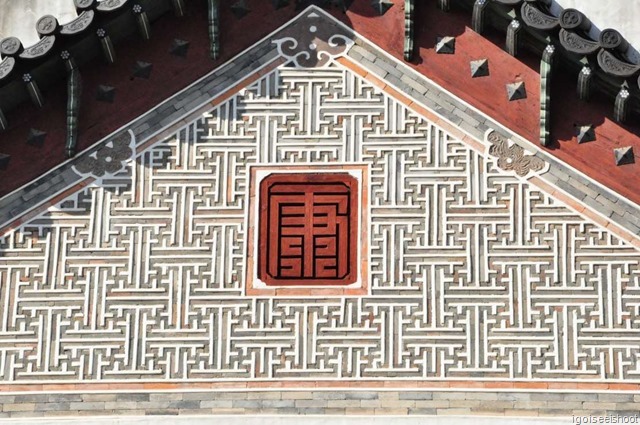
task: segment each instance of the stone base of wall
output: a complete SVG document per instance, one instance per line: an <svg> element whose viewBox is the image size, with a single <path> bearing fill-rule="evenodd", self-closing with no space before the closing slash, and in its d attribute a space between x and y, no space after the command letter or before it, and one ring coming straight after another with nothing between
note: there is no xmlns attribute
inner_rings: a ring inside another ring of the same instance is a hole
<svg viewBox="0 0 640 425"><path fill-rule="evenodd" d="M65 393L0 395L0 418L38 417L180 415L407 415L463 415L512 416L576 416L595 415L637 416L639 412L640 394L610 392L598 394L590 392L559 393L525 392L410 391L301 391L267 391L241 392L225 391L195 392Z"/></svg>

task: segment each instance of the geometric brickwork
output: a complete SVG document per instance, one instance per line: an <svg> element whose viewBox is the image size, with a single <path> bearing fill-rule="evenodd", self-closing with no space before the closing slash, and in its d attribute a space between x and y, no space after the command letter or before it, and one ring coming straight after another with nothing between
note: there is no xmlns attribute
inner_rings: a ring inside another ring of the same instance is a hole
<svg viewBox="0 0 640 425"><path fill-rule="evenodd" d="M496 157L476 151L332 60L324 67L311 69L280 66L170 136L139 149L123 169L105 175L0 238L0 379L3 383L270 380L404 380L640 381L640 285L640 252L529 184L515 173L499 168ZM360 235L370 247L361 255L368 269L368 293L361 295L250 296L245 292L249 202L248 183L251 165L287 166L295 164L348 164L368 167L367 203L358 207L369 210L367 230Z"/></svg>

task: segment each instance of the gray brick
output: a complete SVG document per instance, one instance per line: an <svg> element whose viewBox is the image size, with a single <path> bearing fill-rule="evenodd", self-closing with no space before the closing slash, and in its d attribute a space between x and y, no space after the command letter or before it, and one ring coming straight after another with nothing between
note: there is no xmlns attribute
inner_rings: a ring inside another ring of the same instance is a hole
<svg viewBox="0 0 640 425"><path fill-rule="evenodd" d="M15 401L15 397L17 396L11 395L0 395L0 406L1 404L10 403L14 403Z"/></svg>
<svg viewBox="0 0 640 425"><path fill-rule="evenodd" d="M139 407L137 402L133 401L113 401L109 402L105 402L105 410L118 410L122 409L133 410L138 408Z"/></svg>
<svg viewBox="0 0 640 425"><path fill-rule="evenodd" d="M184 106L205 95L208 97L203 91L193 88L192 88L181 94L178 99L176 99L173 103L175 109L178 110Z"/></svg>
<svg viewBox="0 0 640 425"><path fill-rule="evenodd" d="M267 409L245 409L242 413L249 415L298 415L302 414L299 409L293 408L271 408Z"/></svg>
<svg viewBox="0 0 640 425"><path fill-rule="evenodd" d="M428 90L424 92L421 96L417 97L417 99L422 100L424 104L425 103L429 101L434 107L438 105L438 103L442 101L442 98L439 97L437 91L432 89L428 89ZM453 110L453 105L452 108Z"/></svg>
<svg viewBox="0 0 640 425"><path fill-rule="evenodd" d="M297 408L298 414L303 415L321 415L325 413L325 409L323 408Z"/></svg>
<svg viewBox="0 0 640 425"><path fill-rule="evenodd" d="M384 70L389 74L395 76L399 79L400 75L401 77L401 72L396 68L394 64L389 62L385 60L380 57L379 57L375 59L374 64Z"/></svg>
<svg viewBox="0 0 640 425"><path fill-rule="evenodd" d="M527 400L525 401L515 401L513 404L513 408L516 410L534 410L542 408L547 408L548 406L546 401L535 401Z"/></svg>
<svg viewBox="0 0 640 425"><path fill-rule="evenodd" d="M202 409L216 409L223 408L227 409L233 407L233 401L231 400L205 400L201 401L200 405Z"/></svg>
<svg viewBox="0 0 640 425"><path fill-rule="evenodd" d="M328 401L326 400L319 400L315 399L313 400L295 400L295 407L298 408L324 408L328 406Z"/></svg>
<svg viewBox="0 0 640 425"><path fill-rule="evenodd" d="M638 411L638 404L631 401L626 401L628 402L619 402L621 403L616 402L615 412L616 411L631 411L635 410L635 415L640 414L640 411Z"/></svg>
<svg viewBox="0 0 640 425"><path fill-rule="evenodd" d="M361 63L364 67L375 74L378 78L385 79L388 73L387 71L370 61L366 59L362 59Z"/></svg>
<svg viewBox="0 0 640 425"><path fill-rule="evenodd" d="M479 392L474 392L472 393L466 393L466 396L465 396L467 400L498 400L498 397L499 393Z"/></svg>
<svg viewBox="0 0 640 425"><path fill-rule="evenodd" d="M587 404L595 404L587 401L583 402L577 401L573 402L569 401L550 401L546 404L548 409L559 409L572 410L579 409Z"/></svg>
<svg viewBox="0 0 640 425"><path fill-rule="evenodd" d="M80 177L69 167L69 168L64 170L60 175L63 178L65 187L66 186L79 181Z"/></svg>
<svg viewBox="0 0 640 425"><path fill-rule="evenodd" d="M217 69L215 73L211 75L207 78L216 78L220 76L232 76L236 75L246 66L251 58L247 56L241 55L240 57L236 58L236 60L229 62ZM206 89L202 91L207 91Z"/></svg>
<svg viewBox="0 0 640 425"><path fill-rule="evenodd" d="M481 123L477 124L478 125L473 125L465 121L462 121L457 125L471 135L482 140L488 128L485 124Z"/></svg>
<svg viewBox="0 0 640 425"><path fill-rule="evenodd" d="M400 400L432 400L434 395L430 392L407 391L405 392L400 392L399 397Z"/></svg>
<svg viewBox="0 0 640 425"><path fill-rule="evenodd" d="M171 124L172 124L181 118L186 112L182 109L168 115L165 115L161 121L159 122L159 126L161 127L165 127Z"/></svg>
<svg viewBox="0 0 640 425"><path fill-rule="evenodd" d="M531 393L531 395L530 399L533 401L559 401L563 399L563 398L562 394L548 393Z"/></svg>
<svg viewBox="0 0 640 425"><path fill-rule="evenodd" d="M611 402L620 403L633 402L634 394L616 393L601 393L597 395L598 401L603 402Z"/></svg>
<svg viewBox="0 0 640 425"><path fill-rule="evenodd" d="M434 88L434 91L436 91L439 98L447 102L452 104L457 108L464 111L467 107L466 105L461 102L457 99L446 92L438 88Z"/></svg>
<svg viewBox="0 0 640 425"><path fill-rule="evenodd" d="M259 400L234 400L233 403L233 408L249 408L249 409L253 408L255 409L262 408L263 404L263 402Z"/></svg>
<svg viewBox="0 0 640 425"><path fill-rule="evenodd" d="M629 208L625 213L623 217L628 221L632 223L637 226L640 226L640 211L634 211Z"/></svg>
<svg viewBox="0 0 640 425"><path fill-rule="evenodd" d="M47 198L50 196L49 189L51 188L51 184L45 181L38 180L37 182L38 184L31 187L23 192L22 197L23 201L28 201L34 198L40 198L44 194ZM37 202L37 199L34 199L34 202Z"/></svg>
<svg viewBox="0 0 640 425"><path fill-rule="evenodd" d="M461 392L434 392L433 395L433 400L465 400L467 395L465 393Z"/></svg>
<svg viewBox="0 0 640 425"><path fill-rule="evenodd" d="M408 414L411 415L436 415L437 412L435 408L409 408L408 410Z"/></svg>
<svg viewBox="0 0 640 425"><path fill-rule="evenodd" d="M569 182L560 180L556 182L556 186L558 187L569 194L575 198L579 200L584 200L587 196L586 194L581 191L570 184Z"/></svg>
<svg viewBox="0 0 640 425"><path fill-rule="evenodd" d="M386 76L385 81L389 84L393 85L395 87L402 93L408 94L412 89L399 78L396 76L390 74Z"/></svg>
<svg viewBox="0 0 640 425"><path fill-rule="evenodd" d="M485 402L480 400L453 400L449 403L451 408L462 408L469 407L475 410L490 410L492 411L500 409L513 409L516 403L524 403L524 401L497 400L490 403Z"/></svg>
<svg viewBox="0 0 640 425"><path fill-rule="evenodd" d="M465 122L469 124L477 127L480 123L486 121L473 111L467 108L464 109L456 107L453 111L454 114L461 118Z"/></svg>
<svg viewBox="0 0 640 425"><path fill-rule="evenodd" d="M357 53L357 54L371 62L374 61L377 57L377 55L370 51L356 44L351 49L349 53L350 56L352 52L353 53Z"/></svg>
<svg viewBox="0 0 640 425"><path fill-rule="evenodd" d="M561 180L559 177L549 172L548 172L543 175L545 181L550 184L553 185L557 184L557 182Z"/></svg>
<svg viewBox="0 0 640 425"><path fill-rule="evenodd" d="M279 56L279 54L277 50L267 50L269 51L262 52L258 52L257 57L258 58L254 61L260 65L264 65L270 62L271 62Z"/></svg>
<svg viewBox="0 0 640 425"><path fill-rule="evenodd" d="M530 394L526 393L499 393L498 396L498 400L507 401L529 401L530 399Z"/></svg>
<svg viewBox="0 0 640 425"><path fill-rule="evenodd" d="M434 108L436 112L440 113L444 115L445 111L451 113L448 115L448 119L453 122L458 123L462 121L462 119L454 114L453 113L455 106L454 104L447 101L443 99L438 100L440 101L436 101L436 107Z"/></svg>
<svg viewBox="0 0 640 425"><path fill-rule="evenodd" d="M342 392L324 391L320 391L322 392L315 392L314 395L314 399L331 400L342 400L346 399L346 394Z"/></svg>
<svg viewBox="0 0 640 425"><path fill-rule="evenodd" d="M178 415L180 410L176 409L153 409L145 411L145 415L152 416L157 416Z"/></svg>
<svg viewBox="0 0 640 425"><path fill-rule="evenodd" d="M427 92L420 92L414 89L415 88L410 88L410 90L405 94L409 97L412 98L421 103L424 103L425 96L423 94Z"/></svg>
<svg viewBox="0 0 640 425"><path fill-rule="evenodd" d="M175 408L180 409L199 409L200 407L200 401L196 400L181 400L179 401L173 401L168 403L167 407L171 409Z"/></svg>
<svg viewBox="0 0 640 425"><path fill-rule="evenodd" d="M236 400L247 399L247 393L237 392L224 392L220 393L217 393L217 394L216 398L220 399L229 400Z"/></svg>
<svg viewBox="0 0 640 425"><path fill-rule="evenodd" d="M8 417L13 418L32 418L41 416L40 412L28 411L12 411L14 412L9 412L9 413Z"/></svg>
<svg viewBox="0 0 640 425"><path fill-rule="evenodd" d="M565 166L559 166L551 164L549 171L545 174L545 178L546 177L550 175L556 176L559 180L567 181L569 180L571 176L568 172Z"/></svg>
<svg viewBox="0 0 640 425"><path fill-rule="evenodd" d="M208 94L209 96L213 96L218 94L222 92L222 90L226 88L231 81L231 78L225 75L221 75L209 81L206 85L202 87L201 91Z"/></svg>
<svg viewBox="0 0 640 425"><path fill-rule="evenodd" d="M310 402L319 402L319 400L296 400L290 399L292 400L264 400L261 405L265 408L291 408L296 407L298 402L303 402L301 401ZM325 404L326 407L326 401Z"/></svg>
<svg viewBox="0 0 640 425"><path fill-rule="evenodd" d="M438 408L440 409L436 409L437 415L457 415L455 416L464 415L469 415L472 413L471 409L467 408Z"/></svg>
<svg viewBox="0 0 640 425"><path fill-rule="evenodd" d="M621 410L617 405L615 412L610 412L617 416L630 418L632 417L637 421L638 414L638 407L639 406L635 405L634 406L629 408L631 410ZM627 423L635 423L630 420L629 419Z"/></svg>
<svg viewBox="0 0 640 425"><path fill-rule="evenodd" d="M624 216L625 211L626 210L614 200L609 197L608 194L604 194L602 193L597 196L596 201L597 202L613 210L619 214Z"/></svg>
<svg viewBox="0 0 640 425"><path fill-rule="evenodd" d="M156 133L161 129L159 122L155 122L149 129L137 135L138 140L144 140L150 137Z"/></svg>
<svg viewBox="0 0 640 425"><path fill-rule="evenodd" d="M155 401L175 401L182 400L183 394L181 393L152 393L149 400L152 402Z"/></svg>
<svg viewBox="0 0 640 425"><path fill-rule="evenodd" d="M278 391L265 392L265 391L256 392L252 391L252 392L247 393L247 399L252 400L252 399L263 400L280 400L281 398L281 393Z"/></svg>
<svg viewBox="0 0 640 425"><path fill-rule="evenodd" d="M48 402L81 402L82 400L81 395L79 394L48 394L47 399Z"/></svg>
<svg viewBox="0 0 640 425"><path fill-rule="evenodd" d="M362 55L356 51L355 52L352 48L351 50L348 54L348 56L355 60L357 62L361 62L362 58L363 60L363 55Z"/></svg>
<svg viewBox="0 0 640 425"><path fill-rule="evenodd" d="M136 402L137 408L140 409L162 409L166 408L169 402L170 401L162 400L155 400L157 401L140 402Z"/></svg>
<svg viewBox="0 0 640 425"><path fill-rule="evenodd" d="M72 410L76 410L80 411L87 410L104 410L105 403L103 402L71 402L70 405L69 409Z"/></svg>
<svg viewBox="0 0 640 425"><path fill-rule="evenodd" d="M569 416L573 415L574 411L570 409L539 409L538 412L541 416Z"/></svg>
<svg viewBox="0 0 640 425"><path fill-rule="evenodd" d="M49 400L47 394L19 394L15 396L15 403L33 403L31 402L40 403L45 403Z"/></svg>
<svg viewBox="0 0 640 425"><path fill-rule="evenodd" d="M186 393L183 393L182 398L184 400L210 400L215 398L216 393L210 392L190 392Z"/></svg>
<svg viewBox="0 0 640 425"><path fill-rule="evenodd" d="M595 210L602 214L606 217L611 217L613 214L613 210L610 208L606 207L599 202L598 202L594 200L593 202L589 202L589 206Z"/></svg>
<svg viewBox="0 0 640 425"><path fill-rule="evenodd" d="M569 180L570 184L583 192L590 198L594 199L601 194L594 186L590 185L586 185L582 182L573 176L571 176Z"/></svg>
<svg viewBox="0 0 640 425"><path fill-rule="evenodd" d="M121 393L117 394L116 400L141 402L146 402L150 401L150 394L146 393Z"/></svg>
<svg viewBox="0 0 640 425"><path fill-rule="evenodd" d="M378 393L376 392L347 392L345 395L345 399L348 400L373 400L378 399Z"/></svg>
<svg viewBox="0 0 640 425"><path fill-rule="evenodd" d="M44 403L36 403L34 409L36 411L66 411L70 410L70 402L45 403Z"/></svg>
<svg viewBox="0 0 640 425"><path fill-rule="evenodd" d="M130 127L132 131L133 131L135 135L138 135L149 129L150 125L146 120L145 121L141 121L136 123ZM147 117L144 118L151 118L151 116Z"/></svg>
<svg viewBox="0 0 640 425"><path fill-rule="evenodd" d="M423 95L427 92L428 88L419 81L413 78L412 78L407 74L403 74L400 78L401 81L421 95Z"/></svg>
<svg viewBox="0 0 640 425"><path fill-rule="evenodd" d="M82 394L82 400L86 402L101 401L115 401L118 395L114 394Z"/></svg>
<svg viewBox="0 0 640 425"><path fill-rule="evenodd" d="M640 231L640 227L636 224L628 220L628 216L621 216L615 212L614 211L611 217L612 221L620 225L629 231L636 234Z"/></svg>
<svg viewBox="0 0 640 425"><path fill-rule="evenodd" d="M569 394L563 394L559 395L563 400L568 401L597 401L598 399L598 394L590 393L571 393Z"/></svg>

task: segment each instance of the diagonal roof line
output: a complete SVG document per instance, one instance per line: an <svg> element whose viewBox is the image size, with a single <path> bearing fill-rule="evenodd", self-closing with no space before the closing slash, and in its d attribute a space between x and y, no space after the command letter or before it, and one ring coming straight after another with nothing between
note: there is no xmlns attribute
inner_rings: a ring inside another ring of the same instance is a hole
<svg viewBox="0 0 640 425"><path fill-rule="evenodd" d="M136 138L138 145L144 144L179 123L199 109L211 105L211 100L227 92L228 87L236 86L245 79L257 74L268 68L276 58L281 57L277 46L272 41L278 34L294 24L303 16L313 12L353 37L357 43L346 55L352 60L358 61L357 56L363 57L361 53L372 55L372 63L383 63L386 69L393 69L393 76L375 75L382 68L373 66L368 69L370 78L377 79L400 95L404 94L416 98L413 93L393 82L408 74L419 85L425 88L425 94L429 89L438 92L438 97L455 106L457 110L449 112L445 110L435 113L451 126L459 128L475 140L484 141L488 129L496 130L526 149L535 151L535 156L552 165L553 172L540 176L553 188L558 181L547 180L558 172L569 181L588 181L596 184L607 192L611 203L616 203L624 198L567 165L555 159L549 154L470 105L384 51L321 9L310 6L288 22L233 58L103 139L73 159L67 161L32 182L0 199L0 219L1 227L22 221L21 217L42 206L48 201L84 181L71 167L96 151L101 147L128 132ZM633 216L640 216L640 207L625 200L628 205L621 210L620 215L624 216L626 211ZM423 106L434 112L439 106L425 96L419 95L417 99ZM180 110L173 112L167 111L170 102L181 105ZM481 126L473 125L474 117L481 117L485 123ZM587 197L582 203L598 202L594 199ZM580 189L572 187L567 189L573 194ZM363 68L367 68L367 60L361 59ZM623 223L622 227L629 228L628 223ZM629 230L640 235L634 228Z"/></svg>
<svg viewBox="0 0 640 425"><path fill-rule="evenodd" d="M276 29L259 40L251 46L237 54L185 87L151 108L141 115L131 120L108 135L97 141L82 151L78 152L76 156L65 160L65 161L50 169L37 180L69 164L73 163L75 159L91 151L95 150L95 147L110 140L114 135L119 133L130 127L132 123L145 117L156 109L161 107L198 84L220 71L251 51L253 47L268 40L303 16L307 11L312 10L321 12L322 14L340 24L342 24L323 10L313 5L308 7L297 15L291 20ZM14 194L26 188L33 183L29 182L0 197L0 203ZM353 31L350 28L345 26L349 31Z"/></svg>

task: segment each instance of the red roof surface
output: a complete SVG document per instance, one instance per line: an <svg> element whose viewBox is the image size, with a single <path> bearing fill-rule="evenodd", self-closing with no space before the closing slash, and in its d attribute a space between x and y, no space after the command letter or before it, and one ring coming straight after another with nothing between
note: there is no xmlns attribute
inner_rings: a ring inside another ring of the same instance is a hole
<svg viewBox="0 0 640 425"><path fill-rule="evenodd" d="M117 59L115 65L107 65L99 58L81 68L83 90L79 126L79 151L95 143L231 58L298 14L293 5L276 10L268 1L248 1L251 13L238 20L227 7L222 8L221 56L215 63L209 57L205 1L189 3L186 17L180 19L168 13L153 24L151 41L144 41L135 36L116 46ZM416 17L416 60L411 65L423 75L533 143L537 143L539 136L539 58L526 52L514 59L503 50L504 35L490 33L481 36L469 28L471 16L463 11L441 12L434 1L419 4ZM640 124L619 125L612 120L613 102L596 95L590 103L579 102L576 92L576 77L562 72L555 72L552 93L553 138L557 140L548 150L551 154L635 202L640 204L640 163L622 166L615 166L613 148L633 145L636 156L640 153ZM0 197L34 179L64 161L66 97L66 86L62 82L45 92L46 102L41 111L28 102L6 115L12 128L0 135L0 152L12 155L10 165L0 172ZM402 60L404 35L403 0L394 0L395 5L383 16L378 16L367 0L356 0L346 15L334 7L332 14L399 60ZM437 55L434 49L436 36L456 36L456 51L454 55ZM573 127L590 123L596 127L597 141L578 145ZM527 90L527 99L511 102L507 100L505 84L524 80ZM489 59L490 77L471 79L468 62L482 58ZM153 63L153 71L149 79L132 78L132 67L137 60ZM116 87L116 96L113 104L96 101L95 96L99 84ZM175 38L190 41L189 51L185 58L170 55L168 50ZM26 144L29 128L45 131L48 136L42 148Z"/></svg>

